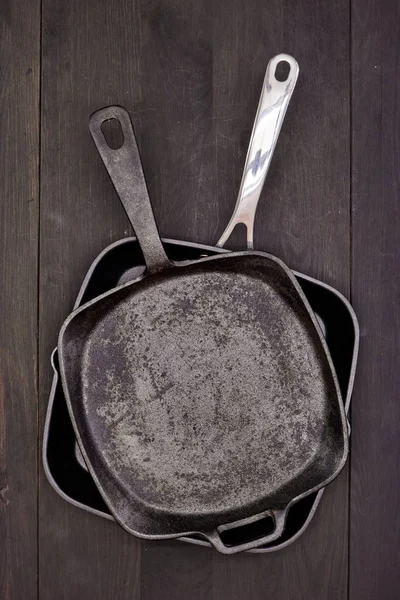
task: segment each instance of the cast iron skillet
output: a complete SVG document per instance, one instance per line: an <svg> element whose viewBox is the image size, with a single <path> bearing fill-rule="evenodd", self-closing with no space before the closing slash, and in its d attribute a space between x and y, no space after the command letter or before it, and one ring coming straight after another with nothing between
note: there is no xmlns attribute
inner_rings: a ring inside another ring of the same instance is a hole
<svg viewBox="0 0 400 600"><path fill-rule="evenodd" d="M84 306L68 318L61 331L59 341L60 363L64 389L83 452L94 478L116 519L129 531L146 538L175 537L192 533L201 534L221 551L230 553L255 547L279 536L284 527L285 508L294 498L326 485L340 470L348 453L344 414L334 371L318 326L306 300L292 273L279 259L261 252L234 253L182 265L174 269L166 256L158 236L150 204L140 204L134 217L136 233L143 250L149 275L134 285L128 284ZM115 107L95 113L91 122L92 134L122 200L127 201L127 211L134 203L130 197L133 182L125 178L126 167L133 167L137 186L145 186L135 160L133 133L127 113ZM260 518L257 513L273 510L276 526L274 533L253 543L227 549L218 534L236 520ZM99 127L106 118L119 118L126 139L121 149L112 151L107 147ZM241 457L231 450L239 442L243 450ZM268 369L266 380L259 376ZM264 452L258 452L261 441Z"/></svg>
<svg viewBox="0 0 400 600"><path fill-rule="evenodd" d="M46 476L55 491L70 504L104 518L112 518L89 473L79 450L66 405L58 371L58 359L56 349L52 356L54 376L50 394L43 437L43 464ZM295 274L321 324L338 378L347 414L351 397L358 351L359 331L356 316L348 301L338 292L329 286L304 275ZM74 308L114 287L123 273L142 264L141 252L134 237L115 242L107 248L96 258L83 282ZM314 515L324 490L323 489L292 505L289 510L283 535L275 542L250 551L252 553L265 553L279 550L291 544L304 532ZM191 259L216 251L212 247L196 244L171 240L162 240L170 259L179 260ZM225 544L234 539L236 543L263 536L268 529L270 518L251 524L249 528L231 529L225 533ZM183 539L188 542L202 544L209 543L193 537Z"/></svg>

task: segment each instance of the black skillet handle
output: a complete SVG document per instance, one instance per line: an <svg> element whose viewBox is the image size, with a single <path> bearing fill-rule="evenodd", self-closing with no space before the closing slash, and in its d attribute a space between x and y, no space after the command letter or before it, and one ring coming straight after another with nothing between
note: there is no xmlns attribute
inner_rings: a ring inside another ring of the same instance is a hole
<svg viewBox="0 0 400 600"><path fill-rule="evenodd" d="M221 526L210 532L200 532L219 552L225 554L232 554L250 550L256 548L274 541L281 537L284 531L288 507L282 510L271 510L261 514L226 525ZM266 516L270 516L274 519L275 527L272 533L263 537L247 542L241 544L229 546L225 545L220 536L220 532L247 525L261 519Z"/></svg>
<svg viewBox="0 0 400 600"><path fill-rule="evenodd" d="M95 144L134 230L144 256L145 262L149 273L157 272L171 266L160 239L149 197L134 133L129 113L123 108L119 106L109 106L92 114L89 120L89 128ZM103 122L114 118L119 121L124 138L121 148L113 149L108 145L101 128Z"/></svg>

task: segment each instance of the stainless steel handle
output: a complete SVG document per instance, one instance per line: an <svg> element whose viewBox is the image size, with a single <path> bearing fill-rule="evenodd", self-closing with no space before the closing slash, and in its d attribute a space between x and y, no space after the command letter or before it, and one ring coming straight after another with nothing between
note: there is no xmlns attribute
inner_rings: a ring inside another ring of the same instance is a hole
<svg viewBox="0 0 400 600"><path fill-rule="evenodd" d="M216 245L223 248L237 224L242 223L247 227L247 249L253 249L253 232L255 215L259 199L270 164L289 102L297 80L299 69L297 61L288 54L279 54L270 60L267 67L258 108L251 136L237 201L234 212L225 231ZM276 79L276 68L281 61L289 64L290 69L286 81L280 81Z"/></svg>

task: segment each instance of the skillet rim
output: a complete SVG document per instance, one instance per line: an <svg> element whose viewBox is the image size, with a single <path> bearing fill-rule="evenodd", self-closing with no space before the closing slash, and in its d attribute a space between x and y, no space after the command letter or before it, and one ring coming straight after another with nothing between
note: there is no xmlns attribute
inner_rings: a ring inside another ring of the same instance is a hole
<svg viewBox="0 0 400 600"><path fill-rule="evenodd" d="M285 508L285 511L295 502L323 488L334 480L339 474L345 465L349 451L349 443L347 433L347 420L343 401L336 372L327 345L308 300L293 272L282 260L272 254L256 250L246 250L235 252L223 252L198 259L175 262L171 261L171 267L185 267L196 264L212 261L245 256L259 256L267 259L277 264L285 274L298 294L316 331L333 384L332 389L335 388L336 413L340 415L340 434L342 446L342 454L333 473L322 482L298 495L289 502ZM97 487L115 520L128 532L142 539L169 539L194 535L202 535L204 532L198 530L160 534L148 534L138 531L127 525L125 521L121 519L115 509L115 502L110 501L107 493L100 482L88 456L80 433L80 429L75 418L73 405L77 403L71 399L66 382L66 370L64 360L63 347L64 335L72 321L92 306L123 289L136 284L147 277L146 270L142 275L133 280L111 289L87 302L71 312L64 322L60 330L57 347L58 351L61 379L68 410L79 445L91 475ZM257 548L257 540L250 543L251 548Z"/></svg>

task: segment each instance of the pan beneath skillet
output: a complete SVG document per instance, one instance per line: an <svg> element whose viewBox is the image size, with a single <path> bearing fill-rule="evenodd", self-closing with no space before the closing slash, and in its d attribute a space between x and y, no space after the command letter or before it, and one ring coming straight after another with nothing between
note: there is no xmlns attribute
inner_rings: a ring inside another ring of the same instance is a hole
<svg viewBox="0 0 400 600"><path fill-rule="evenodd" d="M210 258L171 269L149 219L149 207L137 206L139 218L135 228L152 275L133 285L124 286L84 306L68 318L60 334L59 347L64 390L84 455L98 486L117 520L129 531L143 537L176 537L197 531L222 551L231 553L261 544L282 534L286 506L293 500L328 483L342 469L347 453L345 419L335 374L324 342L308 303L290 270L276 258L261 252L234 253ZM232 549L224 547L218 533L234 521L256 518L257 513L272 510L277 524L273 535ZM110 114L127 127L126 114L113 108ZM122 200L127 187L114 179ZM121 167L121 161L114 155L111 173ZM125 129L125 158L130 134Z"/></svg>

